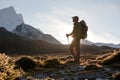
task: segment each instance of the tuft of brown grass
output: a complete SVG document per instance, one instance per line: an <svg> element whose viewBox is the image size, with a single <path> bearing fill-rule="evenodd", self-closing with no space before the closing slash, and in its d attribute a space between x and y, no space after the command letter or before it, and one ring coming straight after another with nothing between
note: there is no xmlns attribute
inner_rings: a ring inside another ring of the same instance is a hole
<svg viewBox="0 0 120 80"><path fill-rule="evenodd" d="M13 61L12 58L6 55L4 54L6 53L0 53L0 80L14 80L16 77L21 76L21 75L23 71L20 69L15 70L14 67L15 66Z"/></svg>
<svg viewBox="0 0 120 80"><path fill-rule="evenodd" d="M115 80L119 80L120 78L120 72L119 72L112 74L112 76L114 79Z"/></svg>
<svg viewBox="0 0 120 80"><path fill-rule="evenodd" d="M104 65L110 65L114 63L118 63L119 65L120 57L120 52L116 52L112 54L103 59L103 61L101 63Z"/></svg>

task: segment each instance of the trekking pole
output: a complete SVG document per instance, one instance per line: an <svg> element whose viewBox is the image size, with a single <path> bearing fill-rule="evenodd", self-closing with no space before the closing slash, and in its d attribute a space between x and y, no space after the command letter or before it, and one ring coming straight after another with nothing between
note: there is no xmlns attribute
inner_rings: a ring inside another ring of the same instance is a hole
<svg viewBox="0 0 120 80"><path fill-rule="evenodd" d="M67 36L68 44L69 45L70 44L69 37L70 36Z"/></svg>
<svg viewBox="0 0 120 80"><path fill-rule="evenodd" d="M69 36L67 36L68 46L68 53L70 53L69 47L70 45Z"/></svg>

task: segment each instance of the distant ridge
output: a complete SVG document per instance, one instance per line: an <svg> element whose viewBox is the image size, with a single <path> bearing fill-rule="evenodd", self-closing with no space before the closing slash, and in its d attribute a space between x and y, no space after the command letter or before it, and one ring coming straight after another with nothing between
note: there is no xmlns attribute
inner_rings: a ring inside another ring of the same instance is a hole
<svg viewBox="0 0 120 80"><path fill-rule="evenodd" d="M95 45L100 46L107 46L116 48L120 48L120 44L107 43L95 43Z"/></svg>

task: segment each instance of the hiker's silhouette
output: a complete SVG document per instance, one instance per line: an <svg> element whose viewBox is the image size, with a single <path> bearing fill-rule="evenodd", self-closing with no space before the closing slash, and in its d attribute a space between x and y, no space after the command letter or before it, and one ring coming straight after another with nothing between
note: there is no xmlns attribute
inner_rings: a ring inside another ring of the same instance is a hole
<svg viewBox="0 0 120 80"><path fill-rule="evenodd" d="M80 63L80 40L87 37L87 28L85 21L84 20L81 21L79 23L78 20L79 22L79 17L77 16L76 16L72 17L72 19L74 24L72 25L74 25L73 30L70 34L66 34L67 37L72 36L73 38L72 42L71 43L69 49L70 47L70 51L74 58L74 60L76 63ZM82 22L84 21L85 26L86 28L84 29L83 30L84 26L82 26L81 22ZM82 31L84 30L86 29L86 33ZM83 35L83 33L84 33L84 34Z"/></svg>

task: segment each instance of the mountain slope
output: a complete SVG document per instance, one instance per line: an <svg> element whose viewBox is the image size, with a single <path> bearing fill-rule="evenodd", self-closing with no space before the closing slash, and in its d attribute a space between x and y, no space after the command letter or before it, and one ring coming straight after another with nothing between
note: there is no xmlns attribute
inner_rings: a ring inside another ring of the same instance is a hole
<svg viewBox="0 0 120 80"><path fill-rule="evenodd" d="M63 53L61 52L66 52L66 48L62 45L54 44L50 43L40 40L34 40L24 39L21 37L6 30L5 28L1 27L0 30L0 52L3 53L19 54L31 54L46 53L55 53L59 52Z"/></svg>
<svg viewBox="0 0 120 80"><path fill-rule="evenodd" d="M84 44L89 45L93 45L94 43L89 41L86 39L81 39L81 43Z"/></svg>
<svg viewBox="0 0 120 80"><path fill-rule="evenodd" d="M22 37L33 40L40 40L44 41L55 44L61 44L59 41L52 36L48 34L45 34L37 29L29 25L25 24L21 24L19 25L13 30L13 34L14 33Z"/></svg>
<svg viewBox="0 0 120 80"><path fill-rule="evenodd" d="M0 27L0 42L3 41L10 41L8 40L13 41L17 40L21 40L23 39L19 36L12 33L8 31L3 27Z"/></svg>

